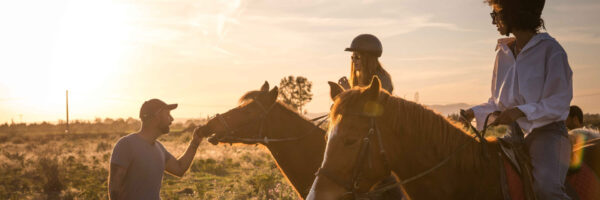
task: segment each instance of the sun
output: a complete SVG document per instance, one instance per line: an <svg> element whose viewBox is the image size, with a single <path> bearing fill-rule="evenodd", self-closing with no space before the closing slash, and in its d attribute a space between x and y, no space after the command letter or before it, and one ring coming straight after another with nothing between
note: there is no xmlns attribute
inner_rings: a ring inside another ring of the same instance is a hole
<svg viewBox="0 0 600 200"><path fill-rule="evenodd" d="M47 32L38 34L51 41L44 41L39 43L40 50L33 51L25 57L12 58L5 62L7 66L20 66L7 69L10 76L6 76L0 83L6 84L3 97L14 100L4 102L6 105L0 109L7 109L19 113L34 113L41 116L48 113L44 118L54 119L63 114L65 99L65 91L69 90L75 100L80 99L88 105L83 106L90 112L94 112L101 107L93 107L102 104L102 95L119 84L123 84L123 80L117 80L118 75L123 73L127 68L126 64L131 52L131 32L136 27L132 25L132 15L136 14L135 10L123 2L99 0L80 0L56 5L52 8L47 8L61 13L55 26L47 26ZM27 34L15 35L15 41L39 41ZM44 20L35 25L36 20L29 20L27 26L43 26ZM38 16L28 16L33 19L45 18L48 13L38 13ZM23 63L23 59L34 59ZM18 46L18 42L13 42Z"/></svg>
<svg viewBox="0 0 600 200"><path fill-rule="evenodd" d="M52 89L88 90L101 88L111 83L111 75L118 73L126 53L129 47L128 42L131 26L127 25L128 19L129 11L125 5L116 4L110 1L73 1L69 6L61 22L61 26L57 35L52 53L52 61L50 71Z"/></svg>

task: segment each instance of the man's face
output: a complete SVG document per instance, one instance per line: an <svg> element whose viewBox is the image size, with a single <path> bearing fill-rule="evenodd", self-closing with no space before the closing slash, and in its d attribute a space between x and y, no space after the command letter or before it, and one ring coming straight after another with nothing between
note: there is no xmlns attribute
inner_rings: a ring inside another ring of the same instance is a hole
<svg viewBox="0 0 600 200"><path fill-rule="evenodd" d="M159 111L157 118L158 118L158 123L157 125L161 133L165 134L170 132L170 127L169 127L174 119L173 118L170 113L170 110L162 109L163 110Z"/></svg>
<svg viewBox="0 0 600 200"><path fill-rule="evenodd" d="M565 122L566 122L566 125L569 130L576 129L576 128L580 128L579 120L578 117L574 116L568 116L568 117Z"/></svg>
<svg viewBox="0 0 600 200"><path fill-rule="evenodd" d="M506 35L508 33L508 29L505 25L503 21L501 19L500 13L501 9L498 5L494 4L495 5L492 5L493 10L492 11L493 15L492 22L497 27L497 31L502 35Z"/></svg>

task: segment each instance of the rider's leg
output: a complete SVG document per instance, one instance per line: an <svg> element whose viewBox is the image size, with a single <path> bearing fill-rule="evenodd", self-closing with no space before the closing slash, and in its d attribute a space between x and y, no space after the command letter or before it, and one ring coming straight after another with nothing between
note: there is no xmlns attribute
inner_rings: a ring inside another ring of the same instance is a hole
<svg viewBox="0 0 600 200"><path fill-rule="evenodd" d="M531 159L532 167L532 173L534 180L534 188L539 200L554 199L570 199L566 194L564 185L570 161L571 153L571 147L565 124L557 122L535 129L525 137L526 148L528 148Z"/></svg>

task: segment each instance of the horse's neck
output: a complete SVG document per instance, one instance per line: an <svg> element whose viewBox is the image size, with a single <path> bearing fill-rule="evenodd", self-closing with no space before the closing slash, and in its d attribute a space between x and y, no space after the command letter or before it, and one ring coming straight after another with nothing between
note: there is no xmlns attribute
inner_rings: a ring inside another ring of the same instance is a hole
<svg viewBox="0 0 600 200"><path fill-rule="evenodd" d="M412 129L411 138L405 138L401 148L405 149L391 159L392 168L401 180L406 180L421 174L439 164L443 163L440 167L405 185L406 192L414 199L473 199L473 197L481 197L487 199L499 198L500 190L498 157L496 149L496 145L488 144L489 160L483 160L482 153L482 148L480 144L454 127L449 126L438 130L446 132L441 134L433 133L430 127L438 124L424 124ZM430 188L436 188L433 193ZM448 157L449 161L443 161Z"/></svg>
<svg viewBox="0 0 600 200"><path fill-rule="evenodd" d="M301 136L307 134L302 138L296 141L278 142L270 143L266 145L279 167L303 198L307 195L314 179L314 174L318 169L322 161L325 147L324 130L318 127L301 117L287 114L282 120L288 123L278 123L270 124L268 130L269 134L274 138L288 138Z"/></svg>

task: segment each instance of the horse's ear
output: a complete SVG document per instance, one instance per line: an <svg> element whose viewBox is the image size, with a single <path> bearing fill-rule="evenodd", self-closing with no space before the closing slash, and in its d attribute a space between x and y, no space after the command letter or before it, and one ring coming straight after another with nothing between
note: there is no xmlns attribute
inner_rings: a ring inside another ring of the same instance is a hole
<svg viewBox="0 0 600 200"><path fill-rule="evenodd" d="M265 92L269 91L269 84L266 80L265 83L262 85L261 90L261 91Z"/></svg>
<svg viewBox="0 0 600 200"><path fill-rule="evenodd" d="M328 83L330 87L330 95L331 99L335 101L335 97L339 96L338 95L344 91L344 90L341 85L338 84L334 82L328 81Z"/></svg>
<svg viewBox="0 0 600 200"><path fill-rule="evenodd" d="M366 89L365 93L369 98L370 99L375 100L379 97L379 93L381 89L381 82L378 76L376 75L374 75L369 86L370 87Z"/></svg>
<svg viewBox="0 0 600 200"><path fill-rule="evenodd" d="M269 100L270 101L274 103L277 100L278 96L278 87L276 86L272 89L271 90L268 94Z"/></svg>

